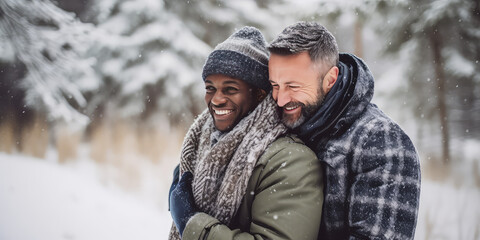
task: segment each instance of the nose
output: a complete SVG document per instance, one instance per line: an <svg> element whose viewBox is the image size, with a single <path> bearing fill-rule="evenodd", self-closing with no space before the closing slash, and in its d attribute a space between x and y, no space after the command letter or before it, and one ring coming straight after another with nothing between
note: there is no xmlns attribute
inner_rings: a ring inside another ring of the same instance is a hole
<svg viewBox="0 0 480 240"><path fill-rule="evenodd" d="M280 89L275 92L277 93L273 95L276 100L277 104L279 107L283 107L292 100L291 99L289 92L281 88L278 88Z"/></svg>
<svg viewBox="0 0 480 240"><path fill-rule="evenodd" d="M227 101L226 97L225 96L221 91L217 91L214 95L212 99L211 98L211 103L216 106L220 106L226 103Z"/></svg>

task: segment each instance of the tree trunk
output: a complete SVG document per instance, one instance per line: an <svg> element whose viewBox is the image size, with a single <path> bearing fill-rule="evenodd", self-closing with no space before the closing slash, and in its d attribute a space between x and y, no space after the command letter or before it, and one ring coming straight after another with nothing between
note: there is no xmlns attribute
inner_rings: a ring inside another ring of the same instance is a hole
<svg viewBox="0 0 480 240"><path fill-rule="evenodd" d="M446 99L446 81L444 71L444 66L443 59L441 55L441 50L442 46L441 39L437 32L430 32L430 40L434 58L434 68L436 77L437 87L437 98L438 96L437 104L439 112L440 124L441 128L442 140L442 155L444 163L448 163L450 159L450 154L449 147L450 143L449 134L448 117ZM437 29L435 26L433 29Z"/></svg>
<svg viewBox="0 0 480 240"><path fill-rule="evenodd" d="M363 26L363 20L360 16L358 17L357 17L354 28L354 51L355 55L359 57L359 58L363 58L363 40L362 36Z"/></svg>

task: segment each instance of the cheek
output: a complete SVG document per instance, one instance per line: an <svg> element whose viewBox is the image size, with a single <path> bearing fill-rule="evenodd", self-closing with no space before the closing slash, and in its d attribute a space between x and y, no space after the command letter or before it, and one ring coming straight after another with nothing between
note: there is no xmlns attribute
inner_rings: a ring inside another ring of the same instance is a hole
<svg viewBox="0 0 480 240"><path fill-rule="evenodd" d="M255 103L254 98L253 96L249 96L249 97L241 99L242 100L237 101L237 104L242 111L240 112L241 116L239 117L244 117L248 112L254 109L256 104Z"/></svg>
<svg viewBox="0 0 480 240"><path fill-rule="evenodd" d="M309 89L308 93L309 99L310 100L311 100L315 101L318 97L318 92L317 88L313 89Z"/></svg>
<svg viewBox="0 0 480 240"><path fill-rule="evenodd" d="M302 91L300 91L295 94L292 98L293 98L297 101L299 101L305 104L310 103L316 102L317 96L317 90L309 89L305 89Z"/></svg>
<svg viewBox="0 0 480 240"><path fill-rule="evenodd" d="M209 94L206 94L204 98L205 100L205 102L207 105L208 106L212 98Z"/></svg>

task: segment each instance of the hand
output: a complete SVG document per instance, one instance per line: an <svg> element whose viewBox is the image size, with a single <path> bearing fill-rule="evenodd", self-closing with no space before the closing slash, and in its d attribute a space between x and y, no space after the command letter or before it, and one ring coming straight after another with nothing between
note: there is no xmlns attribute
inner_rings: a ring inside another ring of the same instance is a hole
<svg viewBox="0 0 480 240"><path fill-rule="evenodd" d="M177 165L174 170L173 175L173 180L169 191L168 202L168 211L170 211L170 197L173 190L176 186L178 184L179 178L179 165Z"/></svg>
<svg viewBox="0 0 480 240"><path fill-rule="evenodd" d="M193 178L193 174L190 172L185 172L176 186L175 186L170 195L170 211L174 222L181 237L188 221L197 211L195 206L194 199L191 186Z"/></svg>

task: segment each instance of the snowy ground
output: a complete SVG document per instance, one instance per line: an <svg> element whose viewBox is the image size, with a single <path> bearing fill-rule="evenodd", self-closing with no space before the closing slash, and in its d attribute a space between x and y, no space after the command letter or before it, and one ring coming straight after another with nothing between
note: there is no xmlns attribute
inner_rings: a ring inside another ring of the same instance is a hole
<svg viewBox="0 0 480 240"><path fill-rule="evenodd" d="M59 165L55 162L16 155L0 154L0 240L58 240L62 239L101 240L109 239L122 240L143 239L167 239L171 218L165 207L167 203L159 205L144 200L140 197L114 188L104 186L92 171L85 171L85 167ZM480 218L480 190L474 187L461 187L446 183L439 183L423 180L422 185L422 192L419 219L415 239L440 239L479 240ZM164 189L160 195L166 194Z"/></svg>
<svg viewBox="0 0 480 240"><path fill-rule="evenodd" d="M428 181L423 181L421 192L420 210L415 239L437 239L460 240L480 240L480 193L479 189L467 187L457 187L447 184L441 184Z"/></svg>
<svg viewBox="0 0 480 240"><path fill-rule="evenodd" d="M0 153L0 240L61 240L70 239L99 240L113 239L117 240L150 239L166 239L171 220L166 210L120 191L116 191L105 187L96 179L63 166L44 160Z"/></svg>

